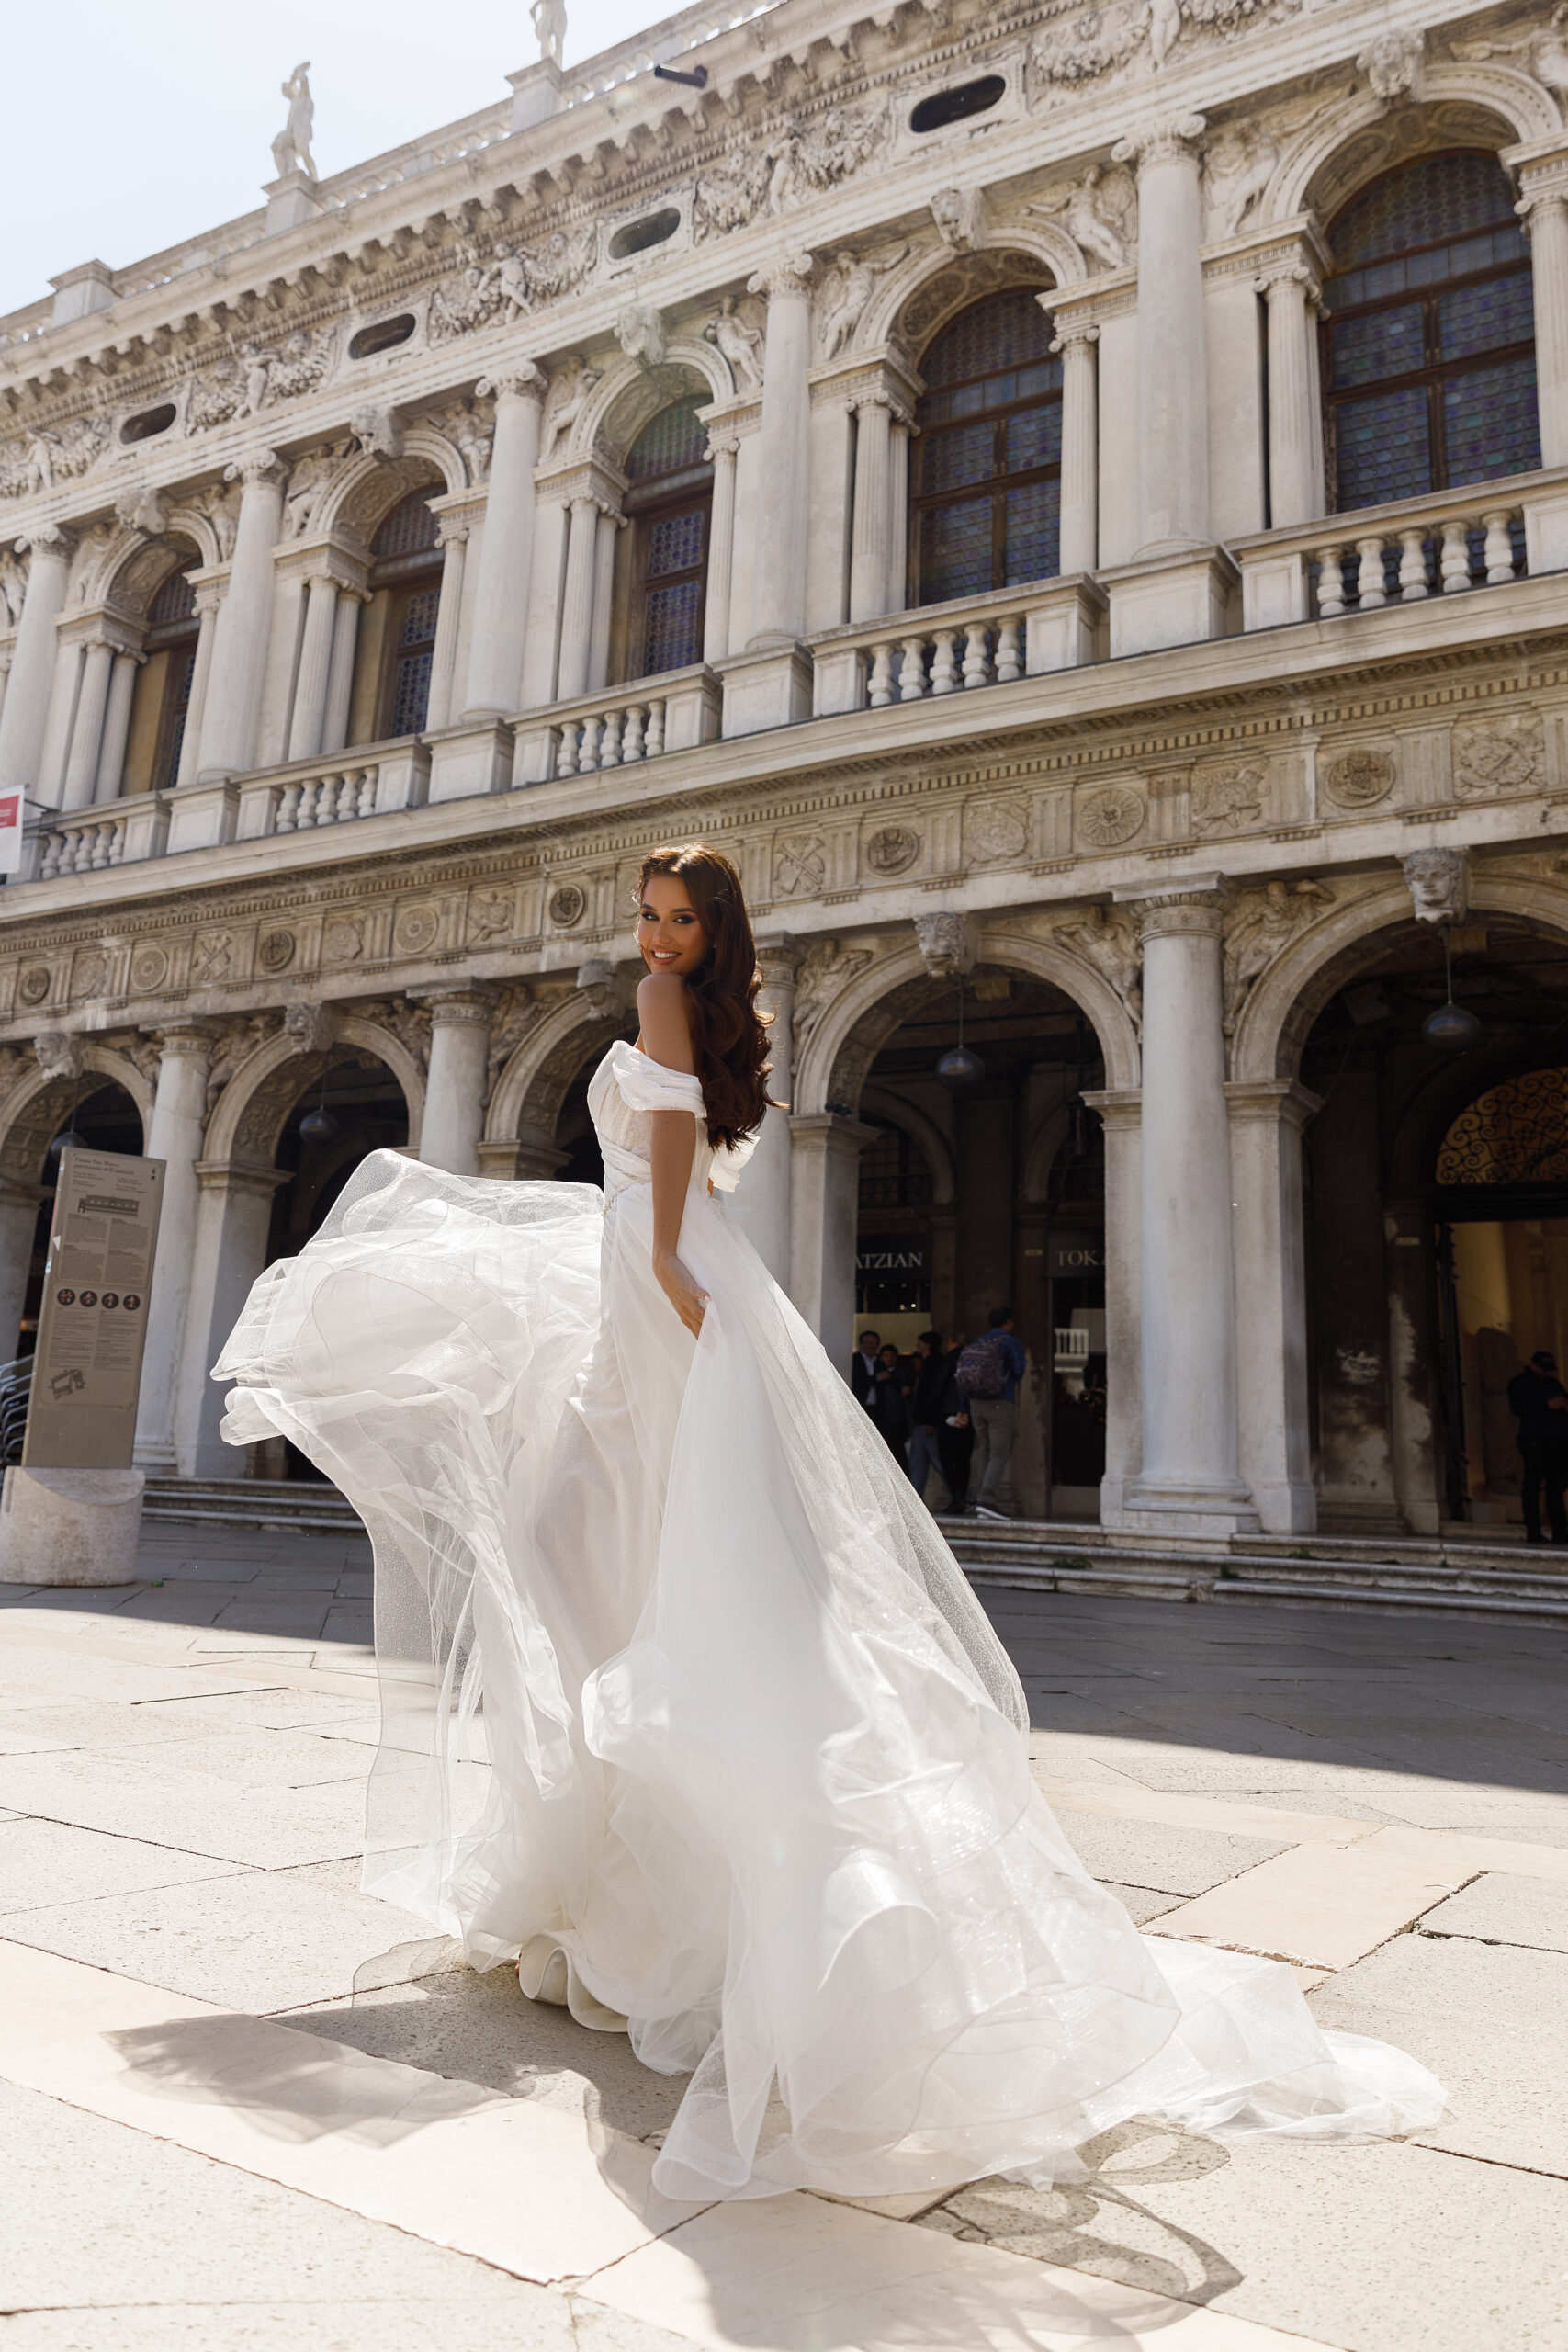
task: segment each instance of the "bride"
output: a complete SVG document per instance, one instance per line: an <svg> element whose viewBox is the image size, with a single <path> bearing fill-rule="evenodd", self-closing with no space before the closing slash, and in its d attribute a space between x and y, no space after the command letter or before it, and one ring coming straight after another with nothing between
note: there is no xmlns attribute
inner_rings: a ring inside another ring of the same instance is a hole
<svg viewBox="0 0 1568 2352"><path fill-rule="evenodd" d="M589 1087L605 1186L457 1179L383 1150L359 1167L316 1239L259 1280L215 1374L234 1383L224 1433L236 1444L283 1432L351 1498L373 1536L383 1737L371 1779L365 1884L458 1937L476 1968L515 1962L529 1997L565 2003L583 2026L626 2032L644 2064L691 2079L653 2173L662 2193L696 2201L809 2188L861 2196L929 2189L1004 2171L1041 2184L1082 2173L1074 2150L1124 2118L1149 2114L1208 2132L1366 2137L1431 2123L1444 2094L1421 2065L1381 2043L1318 2030L1288 1968L1142 1933L1076 1859L1032 1780L1021 1684L942 1538L863 1410L724 1209L765 1114L766 1041L752 937L737 873L721 854L697 843L649 854L640 876L638 1043L612 1045Z"/></svg>

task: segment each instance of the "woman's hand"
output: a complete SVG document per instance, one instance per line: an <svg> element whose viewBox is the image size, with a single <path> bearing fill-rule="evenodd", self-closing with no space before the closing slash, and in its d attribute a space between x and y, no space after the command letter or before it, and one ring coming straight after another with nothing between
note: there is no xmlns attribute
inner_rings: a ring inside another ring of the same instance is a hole
<svg viewBox="0 0 1568 2352"><path fill-rule="evenodd" d="M656 1248L653 1253L653 1268L657 1281L684 1326L694 1338L701 1335L707 1295L696 1288L680 1260L673 1251Z"/></svg>

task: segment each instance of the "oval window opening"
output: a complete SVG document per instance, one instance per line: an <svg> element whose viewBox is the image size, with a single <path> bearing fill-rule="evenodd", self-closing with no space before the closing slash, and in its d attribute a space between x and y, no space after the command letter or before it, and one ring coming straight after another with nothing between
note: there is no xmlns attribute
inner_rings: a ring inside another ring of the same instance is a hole
<svg viewBox="0 0 1568 2352"><path fill-rule="evenodd" d="M417 322L412 313L403 313L379 322L357 331L349 343L350 359L359 359L401 345L410 339L415 331Z"/></svg>
<svg viewBox="0 0 1568 2352"><path fill-rule="evenodd" d="M611 260L619 260L646 250L669 239L680 226L680 214L675 209L665 209L625 226L614 234L607 248Z"/></svg>
<svg viewBox="0 0 1568 2352"><path fill-rule="evenodd" d="M910 130L917 133L926 133L993 108L1005 95L1006 82L1002 75L992 74L937 94L917 104L910 117Z"/></svg>
<svg viewBox="0 0 1568 2352"><path fill-rule="evenodd" d="M167 430L175 422L176 409L173 403L165 403L125 420L120 429L119 438L122 444L131 444L153 437Z"/></svg>

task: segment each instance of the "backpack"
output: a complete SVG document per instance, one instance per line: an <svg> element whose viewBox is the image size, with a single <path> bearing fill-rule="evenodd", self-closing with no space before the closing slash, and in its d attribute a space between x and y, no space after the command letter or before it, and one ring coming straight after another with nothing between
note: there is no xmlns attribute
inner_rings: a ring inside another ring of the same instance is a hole
<svg viewBox="0 0 1568 2352"><path fill-rule="evenodd" d="M1005 1333L996 1329L967 1343L960 1354L954 1375L956 1386L966 1396L986 1400L1000 1398L1011 1372Z"/></svg>

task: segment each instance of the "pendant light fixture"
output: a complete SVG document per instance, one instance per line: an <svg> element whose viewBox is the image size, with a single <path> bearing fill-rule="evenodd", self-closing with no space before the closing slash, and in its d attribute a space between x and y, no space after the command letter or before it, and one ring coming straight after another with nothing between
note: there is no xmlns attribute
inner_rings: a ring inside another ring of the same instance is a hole
<svg viewBox="0 0 1568 2352"><path fill-rule="evenodd" d="M336 1137L340 1131L340 1122L326 1109L324 1101L326 1068L323 1063L318 1105L301 1119L298 1131L302 1140L310 1145L324 1145Z"/></svg>
<svg viewBox="0 0 1568 2352"><path fill-rule="evenodd" d="M1445 954L1446 1002L1428 1016L1423 1025L1423 1038L1431 1048L1447 1053L1463 1053L1477 1044L1483 1035L1482 1023L1473 1012L1454 1003L1450 926L1442 926Z"/></svg>
<svg viewBox="0 0 1568 2352"><path fill-rule="evenodd" d="M985 1065L980 1057L964 1044L964 995L963 980L959 978L958 1042L957 1046L943 1053L935 1065L935 1074L941 1082L953 1093L964 1092L980 1083L985 1076Z"/></svg>

